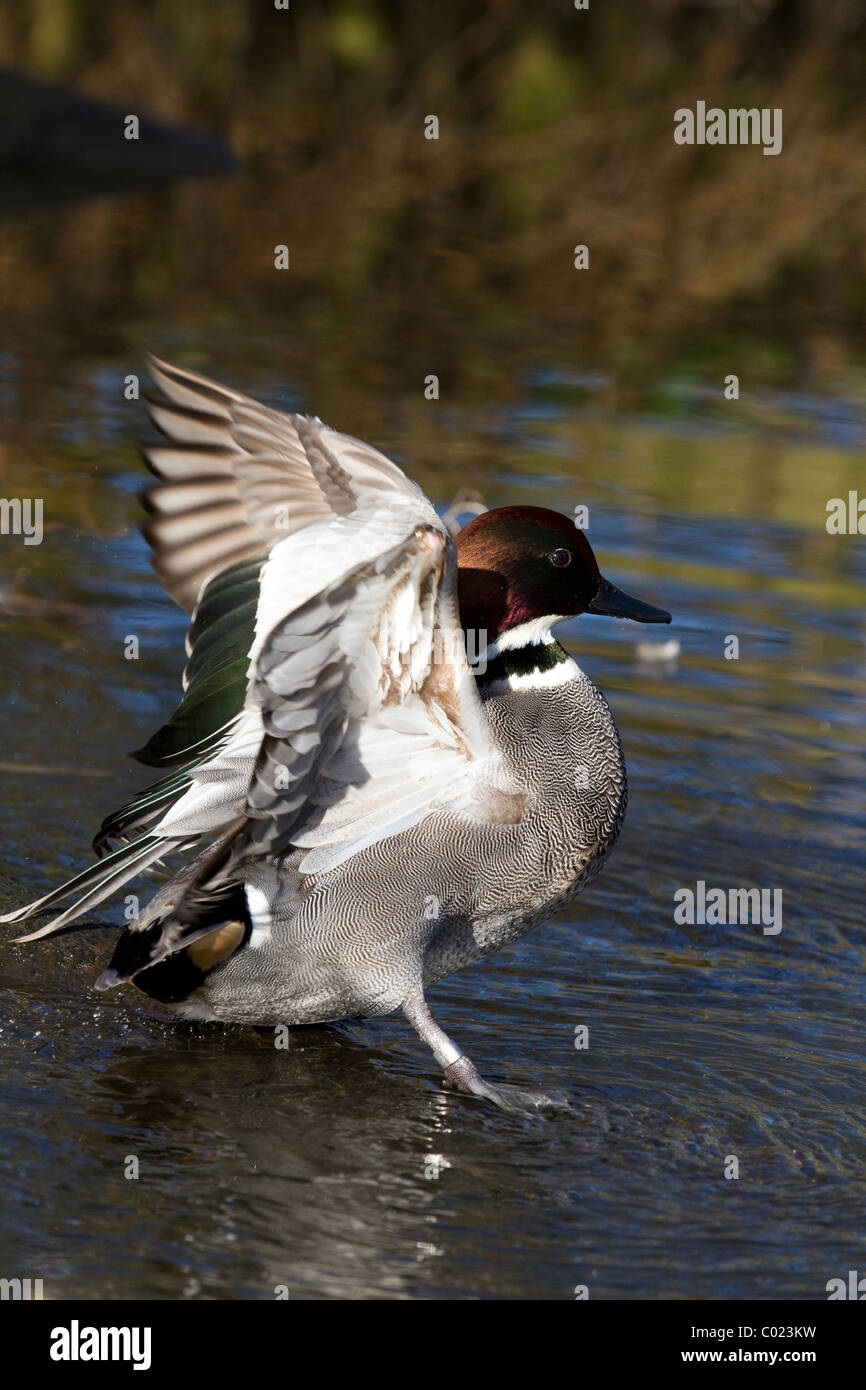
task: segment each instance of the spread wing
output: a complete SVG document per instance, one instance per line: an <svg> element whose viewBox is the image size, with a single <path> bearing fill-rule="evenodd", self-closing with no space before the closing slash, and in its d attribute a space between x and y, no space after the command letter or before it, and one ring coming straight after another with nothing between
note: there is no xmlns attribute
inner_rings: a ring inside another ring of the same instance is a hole
<svg viewBox="0 0 866 1390"><path fill-rule="evenodd" d="M318 873L334 867L373 841L406 828L439 806L492 821L518 820L524 804L491 739L466 655L456 601L457 552L430 502L396 465L361 442L339 435L315 420L283 415L186 372L155 362L154 373L171 405L152 408L157 425L172 436L172 445L148 451L149 462L164 481L151 495L151 540L157 551L157 567L178 599L187 602L212 563L249 567L265 547L242 712L211 757L191 772L191 787L156 827L162 835L217 833L237 814L246 819L235 845L236 858L304 848L301 872ZM215 584L226 584L227 572L206 586L191 628L191 673L201 653L200 618ZM221 501L201 490L217 487ZM229 583L227 593L247 591Z"/></svg>
<svg viewBox="0 0 866 1390"><path fill-rule="evenodd" d="M324 873L375 840L399 832L438 807L497 823L519 819L524 803L492 741L465 653L456 603L456 550L430 502L394 463L363 443L333 431L318 420L274 411L196 374L151 359L151 370L164 395L149 408L166 441L145 452L158 481L147 498L155 566L171 595L191 613L183 700L174 715L136 756L171 772L105 821L94 846L120 845L74 879L4 919L21 921L75 894L78 900L33 936L46 936L73 922L170 850L226 843L235 869L246 857L303 848L302 873ZM169 931L161 950L175 949L179 937Z"/></svg>
<svg viewBox="0 0 866 1390"><path fill-rule="evenodd" d="M149 367L162 395L149 403L150 414L167 442L144 449L145 459L158 480L144 498L150 517L144 532L153 548L153 565L171 596L192 615L186 645L189 659L183 677L184 698L171 718L135 756L156 768L183 767L214 752L243 709L247 690L250 648L257 625L263 566L280 543L314 525L352 516L360 508L398 497L434 524L437 516L422 492L388 458L361 442L333 431L317 420L276 411L197 374L150 357ZM148 790L147 811L176 792L177 780L170 778ZM97 843L101 845L124 828L117 819L136 814L137 802L106 821Z"/></svg>

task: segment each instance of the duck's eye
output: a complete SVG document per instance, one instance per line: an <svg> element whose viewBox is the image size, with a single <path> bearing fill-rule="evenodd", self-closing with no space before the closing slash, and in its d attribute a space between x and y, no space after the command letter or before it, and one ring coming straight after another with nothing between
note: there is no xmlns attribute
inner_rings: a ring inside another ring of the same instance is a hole
<svg viewBox="0 0 866 1390"><path fill-rule="evenodd" d="M571 551L565 548L558 548L549 555L549 562L556 567L566 567L571 563L572 557Z"/></svg>

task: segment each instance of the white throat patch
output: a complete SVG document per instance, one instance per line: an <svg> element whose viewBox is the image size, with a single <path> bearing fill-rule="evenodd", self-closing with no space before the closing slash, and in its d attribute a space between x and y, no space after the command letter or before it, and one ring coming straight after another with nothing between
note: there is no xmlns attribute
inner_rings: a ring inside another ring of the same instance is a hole
<svg viewBox="0 0 866 1390"><path fill-rule="evenodd" d="M565 615L552 615L533 619L512 628L503 633L487 646L485 656L488 663L506 651L515 650L535 645L550 645L553 641L551 628L557 623L567 620Z"/></svg>

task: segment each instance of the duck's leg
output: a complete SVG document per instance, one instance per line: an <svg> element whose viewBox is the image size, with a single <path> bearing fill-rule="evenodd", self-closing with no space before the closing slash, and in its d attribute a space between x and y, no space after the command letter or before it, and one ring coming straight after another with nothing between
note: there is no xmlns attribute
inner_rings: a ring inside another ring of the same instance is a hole
<svg viewBox="0 0 866 1390"><path fill-rule="evenodd" d="M516 1113L536 1113L542 1109L569 1108L567 1101L553 1099L540 1092L527 1091L511 1085L496 1086L485 1082L470 1059L460 1051L432 1016L422 991L418 990L405 999L402 1006L405 1015L419 1036L431 1049L436 1060L443 1069L446 1084L468 1094L492 1101L503 1109Z"/></svg>

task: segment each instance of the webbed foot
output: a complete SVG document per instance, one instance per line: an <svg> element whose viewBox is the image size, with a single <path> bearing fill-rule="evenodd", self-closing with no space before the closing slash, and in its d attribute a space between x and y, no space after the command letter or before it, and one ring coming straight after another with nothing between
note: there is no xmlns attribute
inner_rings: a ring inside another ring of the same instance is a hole
<svg viewBox="0 0 866 1390"><path fill-rule="evenodd" d="M572 1109L568 1099L562 1096L552 1097L542 1092L527 1090L508 1084L495 1085L485 1081L468 1057L463 1055L444 1068L446 1086L492 1102L509 1113L528 1115L535 1115L540 1112Z"/></svg>
<svg viewBox="0 0 866 1390"><path fill-rule="evenodd" d="M408 1019L419 1035L431 1048L436 1059L443 1068L446 1086L466 1094L490 1101L509 1113L535 1116L543 1112L570 1111L572 1107L565 1096L552 1097L540 1092L527 1090L511 1085L493 1085L485 1081L469 1058L460 1052L431 1016L422 992L418 991L403 1001L403 1009Z"/></svg>

